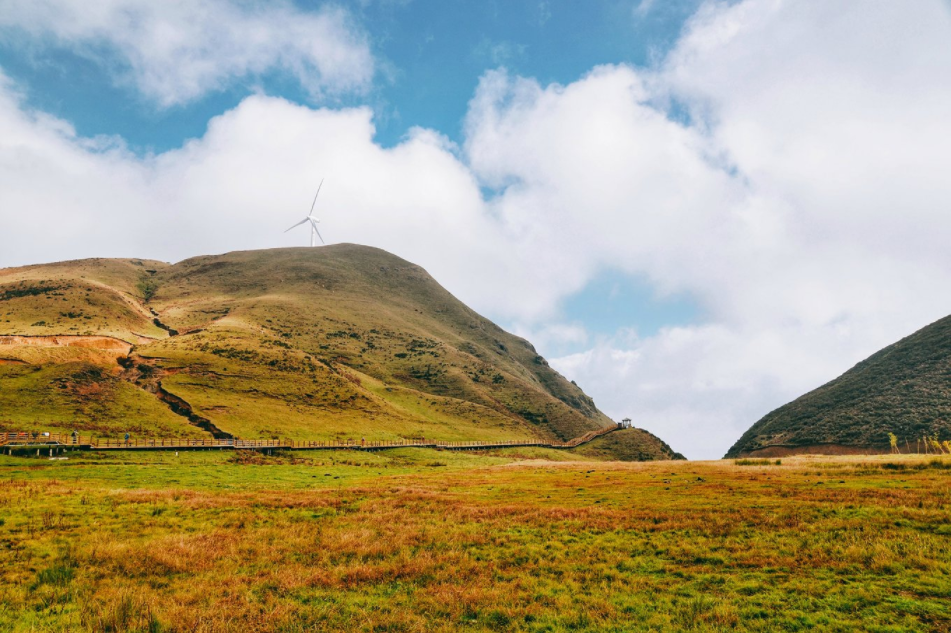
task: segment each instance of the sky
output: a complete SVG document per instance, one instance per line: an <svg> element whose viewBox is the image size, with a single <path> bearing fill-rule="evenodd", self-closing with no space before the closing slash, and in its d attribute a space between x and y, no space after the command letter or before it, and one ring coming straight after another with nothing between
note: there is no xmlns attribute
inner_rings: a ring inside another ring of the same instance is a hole
<svg viewBox="0 0 951 633"><path fill-rule="evenodd" d="M426 0L279 1L0 0L0 267L87 257L139 257L175 261L202 254L308 244L307 230L282 232L306 214L318 183L324 179L317 209L327 243L353 242L380 247L423 266L460 300L533 343L565 377L575 380L612 418L629 417L692 459L719 458L760 416L837 376L877 350L951 313L951 2L947 0L606 0L602 2Z"/></svg>

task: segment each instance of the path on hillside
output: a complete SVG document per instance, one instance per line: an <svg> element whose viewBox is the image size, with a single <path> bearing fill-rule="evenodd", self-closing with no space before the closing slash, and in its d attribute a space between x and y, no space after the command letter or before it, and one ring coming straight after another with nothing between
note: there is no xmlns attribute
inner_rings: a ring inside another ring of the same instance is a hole
<svg viewBox="0 0 951 633"><path fill-rule="evenodd" d="M161 379L170 373L156 366L154 358L142 357L134 353L136 346L120 338L102 335L77 335L59 334L57 335L0 335L0 348L17 346L38 347L75 347L106 352L116 355L123 370L119 373L120 378L142 389L158 398L174 413L186 418L191 424L209 433L216 439L231 439L232 435L218 428L211 420L195 413L192 406L182 398L169 392L161 383ZM0 357L0 364L30 364L23 359ZM175 336L176 331L160 325L157 317L155 322Z"/></svg>

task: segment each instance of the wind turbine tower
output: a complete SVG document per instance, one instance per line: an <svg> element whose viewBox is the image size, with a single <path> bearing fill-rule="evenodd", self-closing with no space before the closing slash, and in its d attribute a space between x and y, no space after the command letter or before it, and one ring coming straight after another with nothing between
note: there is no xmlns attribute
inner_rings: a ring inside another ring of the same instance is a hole
<svg viewBox="0 0 951 633"><path fill-rule="evenodd" d="M317 197L322 186L323 178L320 183L309 213L303 220L295 224L285 231L285 234L298 226L309 223L311 228L310 246L313 247L317 245L317 239L320 239L321 244L326 244L319 232L317 224L321 221L313 215Z"/></svg>

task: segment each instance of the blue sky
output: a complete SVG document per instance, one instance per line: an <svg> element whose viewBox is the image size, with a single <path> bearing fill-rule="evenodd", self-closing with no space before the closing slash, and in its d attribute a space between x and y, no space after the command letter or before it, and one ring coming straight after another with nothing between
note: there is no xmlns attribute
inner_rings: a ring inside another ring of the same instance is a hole
<svg viewBox="0 0 951 633"><path fill-rule="evenodd" d="M369 44L382 65L370 94L318 101L317 105L349 105L366 103L374 107L378 143L392 147L415 125L437 130L454 140L460 140L462 121L480 76L488 69L502 66L518 74L537 78L543 83L571 83L597 65L623 63L645 65L671 47L686 20L700 4L699 0L672 0L644 5L630 0L597 2L557 1L396 0L352 1L344 4L369 36ZM304 104L316 104L288 74L276 71L232 81L225 89L212 91L198 100L170 108L158 107L126 83L117 83L115 70L126 62L106 51L98 51L95 59L71 46L39 46L16 35L0 39L0 68L26 90L29 104L70 121L82 136L119 135L137 152L162 151L180 146L185 139L202 136L210 118L236 106L247 95L259 90ZM294 3L304 12L322 3L301 1Z"/></svg>
<svg viewBox="0 0 951 633"><path fill-rule="evenodd" d="M326 178L318 206L325 240L375 245L420 264L467 304L528 339L614 418L630 417L690 457L718 457L760 416L843 372L870 353L951 312L951 299L933 290L951 284L951 184L946 173L951 104L951 1L884 2L805 0L645 0L490 2L451 0L356 0L342 3L234 0L170 3L141 0L0 0L0 267L87 257L151 257L171 262L201 254L307 244L307 232L281 232L305 214L319 178Z"/></svg>
<svg viewBox="0 0 951 633"><path fill-rule="evenodd" d="M410 126L419 125L435 129L458 141L461 123L479 78L487 68L502 66L517 74L537 78L542 84L572 82L596 65L621 63L648 64L652 53L663 52L672 45L683 24L700 2L693 0L672 0L642 14L631 1L580 2L562 1L487 2L426 0L403 3L373 3L363 10L371 27L374 45L393 66L392 78L380 88L381 126L379 138L385 145L395 142Z"/></svg>

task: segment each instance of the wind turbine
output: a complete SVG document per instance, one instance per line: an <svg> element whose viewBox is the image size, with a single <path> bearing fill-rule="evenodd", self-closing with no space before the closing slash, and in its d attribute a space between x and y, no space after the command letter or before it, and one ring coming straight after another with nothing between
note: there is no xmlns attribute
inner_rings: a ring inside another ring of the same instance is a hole
<svg viewBox="0 0 951 633"><path fill-rule="evenodd" d="M322 186L323 178L320 183L309 213L303 220L295 224L285 231L286 233L299 226L310 222L311 232L310 246L312 247L316 246L316 239L319 238L322 244L326 244L319 233L317 226L320 220L312 215L315 207L317 197Z"/></svg>

